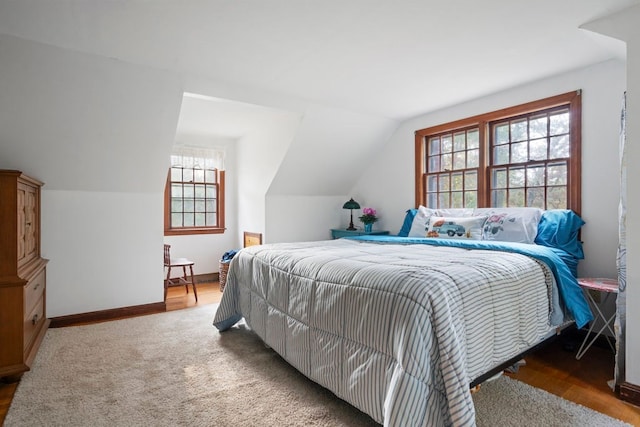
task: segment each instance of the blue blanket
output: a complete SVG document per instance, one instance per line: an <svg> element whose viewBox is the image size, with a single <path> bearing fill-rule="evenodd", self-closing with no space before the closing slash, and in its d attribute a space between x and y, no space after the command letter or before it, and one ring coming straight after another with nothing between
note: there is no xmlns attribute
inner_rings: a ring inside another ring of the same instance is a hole
<svg viewBox="0 0 640 427"><path fill-rule="evenodd" d="M442 239L438 238L420 238L377 235L346 237L350 239L392 244L426 244L436 246L446 246L470 249L478 249L504 251L522 254L539 260L549 266L555 277L562 301L569 313L574 319L578 328L582 327L593 320L593 316L582 291L575 277L562 258L562 250L539 245L505 242L470 240Z"/></svg>

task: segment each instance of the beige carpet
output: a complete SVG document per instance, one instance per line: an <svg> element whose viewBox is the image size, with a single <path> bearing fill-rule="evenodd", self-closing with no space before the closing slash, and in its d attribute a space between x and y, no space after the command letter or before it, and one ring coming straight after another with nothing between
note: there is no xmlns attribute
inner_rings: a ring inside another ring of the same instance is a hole
<svg viewBox="0 0 640 427"><path fill-rule="evenodd" d="M202 307L92 325L48 330L32 370L23 376L5 421L5 426L329 426L362 426L377 425L368 417L295 371L245 327L238 327L220 335L211 324L216 305ZM475 396L478 426L616 426L625 424L517 381L502 377L486 385Z"/></svg>

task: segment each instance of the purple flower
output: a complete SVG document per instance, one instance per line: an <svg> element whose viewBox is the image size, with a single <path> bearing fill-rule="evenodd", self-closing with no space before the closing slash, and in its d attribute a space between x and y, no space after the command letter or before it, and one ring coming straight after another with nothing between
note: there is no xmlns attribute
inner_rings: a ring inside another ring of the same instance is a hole
<svg viewBox="0 0 640 427"><path fill-rule="evenodd" d="M368 215L375 216L376 214L376 210L372 208L366 207L362 211L364 215Z"/></svg>

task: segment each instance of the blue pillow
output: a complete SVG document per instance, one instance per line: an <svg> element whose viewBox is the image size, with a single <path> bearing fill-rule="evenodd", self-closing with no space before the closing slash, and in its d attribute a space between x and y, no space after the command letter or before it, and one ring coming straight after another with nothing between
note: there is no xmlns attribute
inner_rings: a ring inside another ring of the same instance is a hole
<svg viewBox="0 0 640 427"><path fill-rule="evenodd" d="M419 209L410 209L406 211L406 213L403 224L398 234L398 236L403 237L408 237L415 216L418 210Z"/></svg>
<svg viewBox="0 0 640 427"><path fill-rule="evenodd" d="M547 210L543 214L538 226L538 232L534 243L541 245L561 249L568 253L577 259L584 259L582 244L578 239L578 235L579 229L586 223L576 213L571 210Z"/></svg>

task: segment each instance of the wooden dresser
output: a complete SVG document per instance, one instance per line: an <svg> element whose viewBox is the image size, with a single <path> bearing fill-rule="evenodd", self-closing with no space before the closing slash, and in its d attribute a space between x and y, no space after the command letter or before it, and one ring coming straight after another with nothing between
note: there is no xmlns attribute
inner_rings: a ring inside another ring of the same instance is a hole
<svg viewBox="0 0 640 427"><path fill-rule="evenodd" d="M19 379L23 372L29 370L41 342L50 322L46 317L46 265L48 261L41 257L40 220L40 208L41 182L25 175L21 171L0 170L0 378L7 380Z"/></svg>

